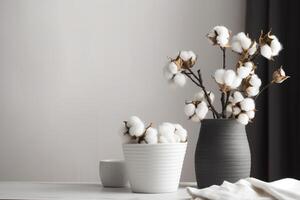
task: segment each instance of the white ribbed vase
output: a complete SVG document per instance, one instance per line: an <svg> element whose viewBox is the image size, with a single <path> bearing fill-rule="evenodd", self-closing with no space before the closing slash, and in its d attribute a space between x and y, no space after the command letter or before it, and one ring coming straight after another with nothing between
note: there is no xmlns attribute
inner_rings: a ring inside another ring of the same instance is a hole
<svg viewBox="0 0 300 200"><path fill-rule="evenodd" d="M160 193L175 192L178 188L182 167L186 150L187 143L173 143L169 144L123 144L123 149L128 176L132 191L139 193Z"/></svg>

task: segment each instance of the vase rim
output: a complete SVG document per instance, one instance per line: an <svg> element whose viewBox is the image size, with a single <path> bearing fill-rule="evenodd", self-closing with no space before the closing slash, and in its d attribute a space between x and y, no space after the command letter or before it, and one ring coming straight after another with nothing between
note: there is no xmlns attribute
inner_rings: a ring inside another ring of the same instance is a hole
<svg viewBox="0 0 300 200"><path fill-rule="evenodd" d="M125 146L141 146L139 147L146 146L168 146L183 145L181 146L187 145L188 142L182 142L180 143L165 143L149 144L143 144L137 143L129 144L127 143L121 145Z"/></svg>
<svg viewBox="0 0 300 200"><path fill-rule="evenodd" d="M204 119L200 122L207 121L234 121L237 119L231 118L225 118L227 119L223 118L218 118L220 119Z"/></svg>

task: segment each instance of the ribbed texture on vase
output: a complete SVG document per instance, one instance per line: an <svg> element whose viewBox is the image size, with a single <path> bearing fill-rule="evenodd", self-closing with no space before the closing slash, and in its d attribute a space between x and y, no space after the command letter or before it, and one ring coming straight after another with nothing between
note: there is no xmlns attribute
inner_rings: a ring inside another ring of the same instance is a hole
<svg viewBox="0 0 300 200"><path fill-rule="evenodd" d="M187 144L185 143L175 143L173 144L123 144L123 150L130 184L133 192L148 193L157 193L172 192L176 191L178 187L184 158Z"/></svg>
<svg viewBox="0 0 300 200"><path fill-rule="evenodd" d="M248 177L250 176L251 160L250 151L247 137L245 127L235 120L214 119L216 120L203 120L195 153L195 166L197 183L199 188L207 187L215 184L219 185L224 181L235 182L242 178Z"/></svg>

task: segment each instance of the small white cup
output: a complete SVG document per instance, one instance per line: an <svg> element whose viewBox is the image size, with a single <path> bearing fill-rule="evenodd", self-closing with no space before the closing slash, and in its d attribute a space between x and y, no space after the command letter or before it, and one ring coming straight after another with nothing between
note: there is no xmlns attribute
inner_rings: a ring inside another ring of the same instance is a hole
<svg viewBox="0 0 300 200"><path fill-rule="evenodd" d="M125 162L122 160L101 160L99 164L99 172L101 181L103 186L106 187L124 187L127 185L128 181L127 174L126 176Z"/></svg>

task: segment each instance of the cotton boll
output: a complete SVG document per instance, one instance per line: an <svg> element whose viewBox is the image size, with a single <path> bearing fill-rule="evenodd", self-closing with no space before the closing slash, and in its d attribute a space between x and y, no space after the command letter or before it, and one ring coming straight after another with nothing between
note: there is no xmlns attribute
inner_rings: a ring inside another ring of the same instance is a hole
<svg viewBox="0 0 300 200"><path fill-rule="evenodd" d="M221 47L225 47L228 43L228 41L229 41L227 37L221 36L219 36L216 38L218 43Z"/></svg>
<svg viewBox="0 0 300 200"><path fill-rule="evenodd" d="M242 79L240 77L236 76L235 77L235 78L231 86L232 89L238 88L240 85L242 81Z"/></svg>
<svg viewBox="0 0 300 200"><path fill-rule="evenodd" d="M271 59L272 57L272 51L271 47L266 44L264 45L260 48L260 51L261 55L268 59Z"/></svg>
<svg viewBox="0 0 300 200"><path fill-rule="evenodd" d="M136 116L131 116L127 122L127 126L130 127L139 125L143 124L142 120L138 117Z"/></svg>
<svg viewBox="0 0 300 200"><path fill-rule="evenodd" d="M237 121L244 125L247 125L249 121L249 118L247 114L243 113L239 114L239 116L237 117Z"/></svg>
<svg viewBox="0 0 300 200"><path fill-rule="evenodd" d="M196 59L196 54L192 51L188 51L189 57L190 60L191 58L194 62Z"/></svg>
<svg viewBox="0 0 300 200"><path fill-rule="evenodd" d="M231 44L231 49L236 52L238 53L242 53L243 51L241 44L240 45L239 41L233 41Z"/></svg>
<svg viewBox="0 0 300 200"><path fill-rule="evenodd" d="M195 112L197 116L198 116L200 120L204 119L208 111L208 107L206 103L203 101L202 102L198 104Z"/></svg>
<svg viewBox="0 0 300 200"><path fill-rule="evenodd" d="M158 132L155 128L149 127L146 132L145 134L145 138L144 138L146 142L146 143L150 144L154 144L158 143Z"/></svg>
<svg viewBox="0 0 300 200"><path fill-rule="evenodd" d="M187 51L181 51L179 57L180 55L180 58L184 61L188 61L190 58L190 53Z"/></svg>
<svg viewBox="0 0 300 200"><path fill-rule="evenodd" d="M168 69L172 74L176 74L178 72L178 68L176 64L173 62L172 62L168 65Z"/></svg>
<svg viewBox="0 0 300 200"><path fill-rule="evenodd" d="M255 87L258 88L260 87L262 83L260 78L255 74L253 75L252 75L249 81L250 84Z"/></svg>
<svg viewBox="0 0 300 200"><path fill-rule="evenodd" d="M255 108L255 103L253 99L251 98L245 98L244 100L240 102L240 106L242 110L247 112L248 111L254 110Z"/></svg>
<svg viewBox="0 0 300 200"><path fill-rule="evenodd" d="M162 136L159 136L158 141L160 143L169 143L166 137Z"/></svg>
<svg viewBox="0 0 300 200"><path fill-rule="evenodd" d="M244 65L244 67L248 68L253 69L254 65L253 62L245 62Z"/></svg>
<svg viewBox="0 0 300 200"><path fill-rule="evenodd" d="M193 115L194 115L196 107L195 106L193 103L188 103L190 104L186 104L184 108L184 110L185 114L189 117Z"/></svg>
<svg viewBox="0 0 300 200"><path fill-rule="evenodd" d="M185 142L187 138L187 133L186 129L185 129L179 124L174 124L174 125L176 129L174 133L174 134L179 136L181 142Z"/></svg>
<svg viewBox="0 0 300 200"><path fill-rule="evenodd" d="M229 115L231 115L233 111L233 105L232 104L228 104L226 107L226 113Z"/></svg>
<svg viewBox="0 0 300 200"><path fill-rule="evenodd" d="M140 124L130 127L129 132L130 135L133 136L139 137L143 135L145 130L145 127L143 123L141 124Z"/></svg>
<svg viewBox="0 0 300 200"><path fill-rule="evenodd" d="M246 113L249 118L249 119L253 119L255 116L255 112L253 111L247 111Z"/></svg>
<svg viewBox="0 0 300 200"><path fill-rule="evenodd" d="M172 142L173 141L176 143L180 143L181 141L181 140L180 136L175 134L173 137L173 138Z"/></svg>
<svg viewBox="0 0 300 200"><path fill-rule="evenodd" d="M158 129L159 135L162 136L166 137L168 139L171 137L173 137L175 130L175 128L173 124L169 123L164 123L162 124L158 127Z"/></svg>
<svg viewBox="0 0 300 200"><path fill-rule="evenodd" d="M232 114L235 116L241 113L241 109L239 107L235 106L232 108Z"/></svg>
<svg viewBox="0 0 300 200"><path fill-rule="evenodd" d="M194 100L197 101L203 101L204 97L205 99L205 94L203 90L201 88L201 91L197 92L194 96Z"/></svg>
<svg viewBox="0 0 300 200"><path fill-rule="evenodd" d="M273 39L270 45L270 46L272 50L272 56L277 56L282 49L282 45L281 44L276 37L275 39Z"/></svg>
<svg viewBox="0 0 300 200"><path fill-rule="evenodd" d="M214 77L217 83L222 84L224 84L224 80L223 77L225 73L225 70L223 69L219 69L215 71Z"/></svg>
<svg viewBox="0 0 300 200"><path fill-rule="evenodd" d="M251 97L256 96L259 92L259 88L255 87L251 87L251 86L246 89L247 96Z"/></svg>
<svg viewBox="0 0 300 200"><path fill-rule="evenodd" d="M229 30L224 26L215 26L213 30L217 32L217 34L225 37L229 37Z"/></svg>
<svg viewBox="0 0 300 200"><path fill-rule="evenodd" d="M174 77L173 80L175 84L181 87L183 87L186 83L186 79L185 75L181 73L177 73Z"/></svg>
<svg viewBox="0 0 300 200"><path fill-rule="evenodd" d="M252 43L250 38L245 35L246 34L242 32L241 34L240 41L242 48L245 50L249 49L250 45L251 47L251 43Z"/></svg>
<svg viewBox="0 0 300 200"><path fill-rule="evenodd" d="M246 67L240 66L242 67L238 67L237 70L237 75L241 78L243 79L249 76L252 70L252 68Z"/></svg>
<svg viewBox="0 0 300 200"><path fill-rule="evenodd" d="M252 44L251 48L248 49L249 56L250 55L254 55L256 53L257 49L257 44L254 40L253 46Z"/></svg>
<svg viewBox="0 0 300 200"><path fill-rule="evenodd" d="M200 122L201 121L199 117L195 114L195 115L192 116L191 119L193 122Z"/></svg>
<svg viewBox="0 0 300 200"><path fill-rule="evenodd" d="M243 101L244 98L241 92L237 91L236 90L233 94L233 98L232 103L234 103L235 104L240 102Z"/></svg>
<svg viewBox="0 0 300 200"><path fill-rule="evenodd" d="M179 136L180 140L180 142L186 142L187 138L187 132L184 128L184 130L179 130L181 131L177 130L175 133L175 135Z"/></svg>
<svg viewBox="0 0 300 200"><path fill-rule="evenodd" d="M223 77L224 81L224 83L228 86L232 86L233 82L235 81L236 75L234 71L232 70L226 70Z"/></svg>

